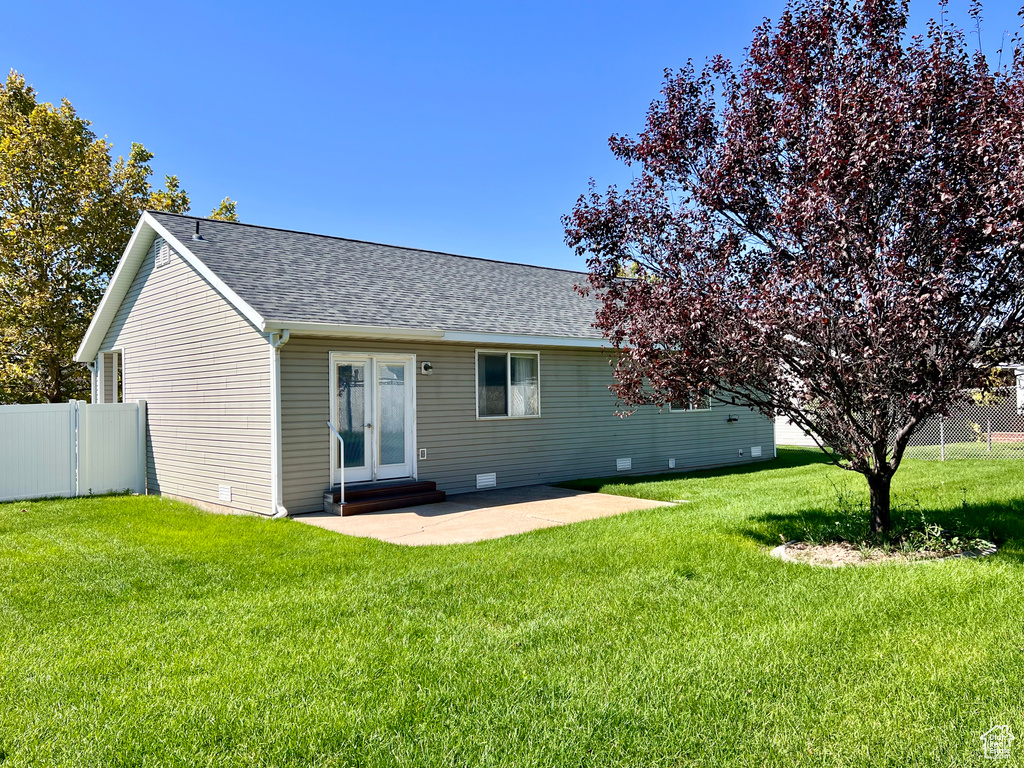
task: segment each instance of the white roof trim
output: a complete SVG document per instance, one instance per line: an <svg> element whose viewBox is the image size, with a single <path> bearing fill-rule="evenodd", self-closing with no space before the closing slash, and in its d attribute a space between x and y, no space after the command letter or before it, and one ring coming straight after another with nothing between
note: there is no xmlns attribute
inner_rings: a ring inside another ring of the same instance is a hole
<svg viewBox="0 0 1024 768"><path fill-rule="evenodd" d="M142 261L155 238L155 232L144 225L144 218L137 224L99 304L74 358L76 362L84 363L92 361L98 352L108 329L127 292Z"/></svg>
<svg viewBox="0 0 1024 768"><path fill-rule="evenodd" d="M264 330L265 322L259 314L216 276L213 272L149 213L144 211L122 256L74 358L76 362L83 363L92 361L97 353L156 235L160 236L216 290L244 316L258 328Z"/></svg>
<svg viewBox="0 0 1024 768"><path fill-rule="evenodd" d="M464 343L497 344L520 346L555 346L585 348L597 348L608 346L605 339L574 337L561 337L521 334L508 334L488 332L469 332L399 327L320 323L312 322L292 322L284 320L267 320L263 328L268 331L288 329L293 333L317 334L327 336L362 338L382 338L434 340Z"/></svg>
<svg viewBox="0 0 1024 768"><path fill-rule="evenodd" d="M443 338L447 341L470 343L515 345L520 346L553 346L583 348L600 348L608 346L607 340L602 338L567 337L479 332L467 332L445 331Z"/></svg>
<svg viewBox="0 0 1024 768"><path fill-rule="evenodd" d="M333 336L364 337L387 337L417 339L415 338L430 338L441 339L445 332L441 330L397 327L309 322L294 322L278 320L269 320L264 323L264 331L274 331L287 329L294 333L303 333Z"/></svg>
<svg viewBox="0 0 1024 768"><path fill-rule="evenodd" d="M183 258L243 315L261 330L265 330L265 322L261 315L224 283L200 260L149 213L145 212L142 219L155 229L158 234Z"/></svg>

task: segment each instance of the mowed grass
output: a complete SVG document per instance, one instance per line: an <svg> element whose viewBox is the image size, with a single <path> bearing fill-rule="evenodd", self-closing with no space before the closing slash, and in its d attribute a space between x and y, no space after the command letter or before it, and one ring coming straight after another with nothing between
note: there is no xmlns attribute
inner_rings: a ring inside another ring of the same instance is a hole
<svg viewBox="0 0 1024 768"><path fill-rule="evenodd" d="M344 537L295 522L210 515L160 498L107 498L0 505L0 760L3 766L605 766L975 766L984 764L979 736L1003 723L1024 735L1024 469L1013 462L910 462L897 475L896 490L928 515L966 518L1001 544L1000 554L987 559L830 570L779 562L766 556L769 544L835 516L836 485L861 493L859 478L824 465L813 451L782 451L779 459L759 466L640 482L589 483L611 492L690 502L467 546L409 548Z"/></svg>

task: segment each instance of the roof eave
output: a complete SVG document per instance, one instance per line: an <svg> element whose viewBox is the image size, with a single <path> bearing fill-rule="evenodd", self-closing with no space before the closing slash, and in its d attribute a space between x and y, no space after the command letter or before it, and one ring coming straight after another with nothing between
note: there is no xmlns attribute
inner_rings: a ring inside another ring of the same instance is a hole
<svg viewBox="0 0 1024 768"><path fill-rule="evenodd" d="M327 323L306 321L268 320L264 322L264 330L270 332L288 329L291 333L315 335L378 338L390 337L411 339L422 338L441 339L444 335L444 330L383 326Z"/></svg>
<svg viewBox="0 0 1024 768"><path fill-rule="evenodd" d="M170 246L185 260L216 290L248 320L261 331L266 330L266 322L263 317L215 274L184 244L173 235L154 217L147 211L142 216Z"/></svg>
<svg viewBox="0 0 1024 768"><path fill-rule="evenodd" d="M335 337L421 340L465 343L498 344L516 346L552 346L582 348L601 348L607 346L607 340L600 338L573 337L507 333L455 331L439 329L326 323L272 319L265 322L264 331L277 331L287 329L293 333Z"/></svg>
<svg viewBox="0 0 1024 768"><path fill-rule="evenodd" d="M144 213L136 226L115 270L76 353L73 359L79 363L91 362L99 351L104 337L140 266L156 235L155 231L147 223Z"/></svg>
<svg viewBox="0 0 1024 768"><path fill-rule="evenodd" d="M146 255L156 236L162 237L180 257L188 263L241 314L259 330L264 331L266 324L262 316L221 280L189 249L147 211L141 216L105 292L74 358L77 363L90 363L99 351L104 338Z"/></svg>

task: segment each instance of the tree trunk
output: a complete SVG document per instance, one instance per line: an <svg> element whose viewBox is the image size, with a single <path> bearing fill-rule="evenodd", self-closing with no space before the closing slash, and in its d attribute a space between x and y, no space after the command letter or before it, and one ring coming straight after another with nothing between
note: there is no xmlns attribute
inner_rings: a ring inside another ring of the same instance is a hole
<svg viewBox="0 0 1024 768"><path fill-rule="evenodd" d="M881 532L888 533L891 529L891 508L890 504L891 476L886 474L872 474L867 476L870 492L870 512L871 518L870 529L873 534Z"/></svg>

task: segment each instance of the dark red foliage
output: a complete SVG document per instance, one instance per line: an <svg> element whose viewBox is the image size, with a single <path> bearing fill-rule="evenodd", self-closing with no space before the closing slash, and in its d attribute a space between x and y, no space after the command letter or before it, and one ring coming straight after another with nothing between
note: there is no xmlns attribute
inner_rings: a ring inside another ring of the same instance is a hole
<svg viewBox="0 0 1024 768"><path fill-rule="evenodd" d="M907 38L907 2L800 0L791 2L779 22L760 25L739 69L719 57L698 72L692 67L667 73L662 98L651 105L645 130L636 137L611 137L612 152L639 171L630 189L583 195L565 222L568 243L589 259L589 287L603 301L597 324L619 350L614 391L627 404L666 403L697 391L720 401L742 401L770 416L783 413L833 449L838 463L867 476L872 489L873 527L887 529L889 482L920 422L949 408L964 388L985 386L987 373L999 362L1022 358L1024 306L1024 57L1019 50L997 69L968 47L963 31L935 21L924 38Z"/></svg>

